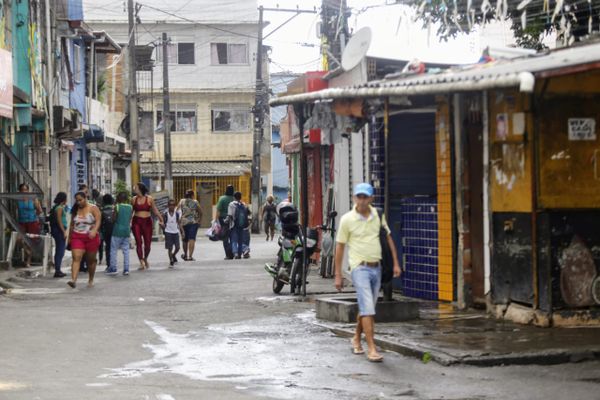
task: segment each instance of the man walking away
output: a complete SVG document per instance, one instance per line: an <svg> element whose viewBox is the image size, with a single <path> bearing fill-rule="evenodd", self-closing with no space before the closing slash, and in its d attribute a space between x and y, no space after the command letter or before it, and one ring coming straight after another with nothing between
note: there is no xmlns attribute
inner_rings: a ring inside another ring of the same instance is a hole
<svg viewBox="0 0 600 400"><path fill-rule="evenodd" d="M223 234L223 246L225 253L225 260L233 259L233 255L231 245L230 231L229 230L231 221L227 220L228 214L228 207L230 203L234 200L233 193L234 195L234 188L232 185L228 185L224 195L220 197L217 203L216 210L216 216L222 228L225 232Z"/></svg>
<svg viewBox="0 0 600 400"><path fill-rule="evenodd" d="M241 192L234 192L234 201L229 204L228 211L228 215L232 221L231 236L231 240L232 252L236 259L240 259L245 250L244 231L249 225L248 214L248 210L246 206L242 201L242 196Z"/></svg>
<svg viewBox="0 0 600 400"><path fill-rule="evenodd" d="M129 252L130 248L129 244L131 232L131 225L133 214L133 208L129 200L128 193L122 192L117 195L117 203L114 209L114 222L111 242L110 263L115 272L117 271L117 256L118 250L122 250L124 259L124 266L123 275L129 275Z"/></svg>
<svg viewBox="0 0 600 400"><path fill-rule="evenodd" d="M373 362L381 362L384 358L378 352L374 342L374 324L375 308L381 284L381 265L382 251L379 236L381 225L388 232L387 239L392 252L394 263L393 269L394 277L400 276L400 268L394 244L384 214L380 219L377 210L371 206L373 199L373 187L367 183L360 183L354 187L354 200L355 204L352 210L343 215L341 219L336 240L335 267L335 286L338 291L342 291L343 285L342 266L345 247L348 246L349 266L353 285L356 290L357 299L359 310L355 334L351 341L354 354L364 354L361 342L361 336L364 332L368 348L367 359Z"/></svg>
<svg viewBox="0 0 600 400"><path fill-rule="evenodd" d="M170 268L173 268L177 260L176 256L180 249L180 243L179 234L180 228L179 224L181 216L181 211L176 210L176 200L170 199L168 203L168 210L164 213L163 218L165 222L165 248L167 249L170 262Z"/></svg>
<svg viewBox="0 0 600 400"><path fill-rule="evenodd" d="M106 256L106 266L105 273L116 273L117 270L115 266L111 264L111 247L112 233L114 225L114 200L111 194L104 194L102 201L101 213L102 217L101 228L101 242L99 255L100 263L102 260L102 248Z"/></svg>

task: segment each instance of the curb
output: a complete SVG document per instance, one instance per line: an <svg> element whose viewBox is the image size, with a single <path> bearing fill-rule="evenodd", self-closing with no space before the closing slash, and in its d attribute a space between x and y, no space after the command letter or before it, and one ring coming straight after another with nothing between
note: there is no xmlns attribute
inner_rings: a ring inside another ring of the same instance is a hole
<svg viewBox="0 0 600 400"><path fill-rule="evenodd" d="M428 359L444 366L463 365L482 367L489 367L511 365L552 365L587 361L600 360L600 347L583 350L556 349L547 351L530 353L487 355L457 357L435 348L427 348L415 343L401 343L384 336L376 336L374 340L377 346L384 350L391 351L410 357L416 358L421 360ZM326 328L339 337L351 337L355 334L353 329L340 328L316 321L315 325Z"/></svg>

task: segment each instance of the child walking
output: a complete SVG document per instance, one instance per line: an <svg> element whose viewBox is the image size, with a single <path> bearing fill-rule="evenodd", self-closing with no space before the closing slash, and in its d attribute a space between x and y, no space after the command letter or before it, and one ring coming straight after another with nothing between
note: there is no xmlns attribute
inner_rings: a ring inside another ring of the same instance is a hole
<svg viewBox="0 0 600 400"><path fill-rule="evenodd" d="M127 193L122 192L117 195L117 203L114 209L114 223L111 240L110 259L111 273L117 273L117 254L118 250L122 250L124 258L124 264L123 275L129 275L129 240L131 232L131 223L133 215L133 208L129 201Z"/></svg>
<svg viewBox="0 0 600 400"><path fill-rule="evenodd" d="M180 249L180 244L179 233L181 228L180 225L181 211L176 209L176 200L170 199L168 203L168 209L163 216L163 221L165 221L165 248L167 249L170 262L169 268L173 268L177 260L176 256Z"/></svg>

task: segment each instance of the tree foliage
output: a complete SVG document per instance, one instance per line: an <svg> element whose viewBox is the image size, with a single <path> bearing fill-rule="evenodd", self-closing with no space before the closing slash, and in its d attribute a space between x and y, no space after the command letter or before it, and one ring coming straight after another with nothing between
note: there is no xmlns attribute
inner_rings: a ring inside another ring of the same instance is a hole
<svg viewBox="0 0 600 400"><path fill-rule="evenodd" d="M410 5L417 10L417 18L423 22L424 27L438 26L437 35L440 39L446 40L460 33L468 33L477 25L482 25L493 20L510 19L512 23L511 28L515 35L517 43L521 48L543 49L542 39L544 35L554 30L567 45L579 39L598 29L598 13L600 9L600 5L587 0L559 0L552 2L548 0L497 0L495 4L487 0L476 2L472 0L410 0Z"/></svg>

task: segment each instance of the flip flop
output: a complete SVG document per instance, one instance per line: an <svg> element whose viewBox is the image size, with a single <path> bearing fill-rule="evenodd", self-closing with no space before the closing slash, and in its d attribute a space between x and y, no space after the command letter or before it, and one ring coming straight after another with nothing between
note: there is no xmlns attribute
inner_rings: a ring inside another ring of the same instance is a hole
<svg viewBox="0 0 600 400"><path fill-rule="evenodd" d="M374 356L368 355L367 356L368 361L373 362L382 362L383 360L383 356L378 354Z"/></svg>
<svg viewBox="0 0 600 400"><path fill-rule="evenodd" d="M360 344L361 343L357 344L355 343L354 338L351 338L351 342L353 354L359 355L360 354L364 354L365 351L364 350Z"/></svg>

